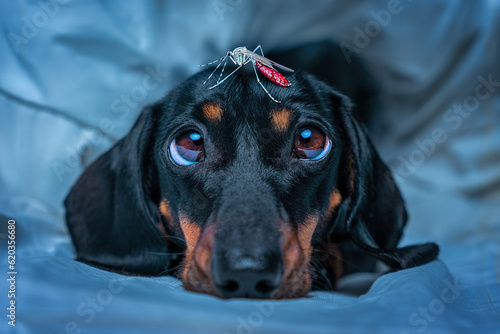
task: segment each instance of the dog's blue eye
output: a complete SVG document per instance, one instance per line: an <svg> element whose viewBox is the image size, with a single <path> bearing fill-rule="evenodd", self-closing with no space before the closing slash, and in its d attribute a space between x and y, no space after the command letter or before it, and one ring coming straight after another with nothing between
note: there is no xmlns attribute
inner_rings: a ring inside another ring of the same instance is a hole
<svg viewBox="0 0 500 334"><path fill-rule="evenodd" d="M187 131L176 138L172 141L169 148L171 157L173 161L179 165L185 166L194 164L199 162L203 159L205 155L204 142L203 137L198 133L194 131Z"/></svg>
<svg viewBox="0 0 500 334"><path fill-rule="evenodd" d="M322 158L328 154L330 150L331 146L331 141L320 129L311 126L303 129L299 131L295 137L294 142L294 154L295 158L303 160L318 160Z"/></svg>

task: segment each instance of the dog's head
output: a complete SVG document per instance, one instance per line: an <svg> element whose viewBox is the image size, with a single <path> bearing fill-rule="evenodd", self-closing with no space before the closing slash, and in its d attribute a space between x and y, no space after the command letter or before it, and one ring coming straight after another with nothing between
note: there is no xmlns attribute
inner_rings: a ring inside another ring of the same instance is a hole
<svg viewBox="0 0 500 334"><path fill-rule="evenodd" d="M252 73L238 73L225 83L211 90L202 84L209 72L205 71L190 78L157 103L144 109L130 133L86 170L66 199L68 225L80 260L124 272L147 275L166 274L173 266L174 253L181 247L185 256L178 272L186 289L222 297L287 298L304 296L311 288L311 254L314 246L329 235L337 242L352 242L367 253L397 269L419 265L435 258L438 249L432 244L396 249L406 218L403 201L390 173L373 148L361 127L352 116L350 100L311 75L298 73L289 77L292 87L284 88L265 82L271 94L283 102L279 104L272 101L258 85Z"/></svg>

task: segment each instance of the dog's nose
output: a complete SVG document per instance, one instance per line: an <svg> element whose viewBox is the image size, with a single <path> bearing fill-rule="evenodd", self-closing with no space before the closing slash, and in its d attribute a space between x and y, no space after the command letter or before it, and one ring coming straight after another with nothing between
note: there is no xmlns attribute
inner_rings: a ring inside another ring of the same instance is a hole
<svg viewBox="0 0 500 334"><path fill-rule="evenodd" d="M250 252L245 252L238 249L234 249L225 254L216 255L213 259L213 263L212 272L215 285L223 298L248 298L261 299L270 298L272 294L278 287L281 282L282 272L281 258L280 254L269 253L262 250L253 250Z"/></svg>

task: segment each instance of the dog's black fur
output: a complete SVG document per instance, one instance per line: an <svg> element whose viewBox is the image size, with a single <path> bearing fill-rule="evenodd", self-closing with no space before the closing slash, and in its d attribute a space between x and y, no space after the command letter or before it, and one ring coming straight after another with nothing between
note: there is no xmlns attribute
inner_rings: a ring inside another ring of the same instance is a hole
<svg viewBox="0 0 500 334"><path fill-rule="evenodd" d="M258 85L252 72L239 71L225 83L209 91L203 83L211 70L198 73L181 84L160 101L144 109L130 133L89 167L74 186L66 199L66 218L79 260L115 271L143 275L162 275L170 272L184 259L175 255L185 251L185 232L181 226L182 217L187 217L201 234L193 251L194 265L184 265L182 279L188 289L225 297L286 298L303 296L310 288L310 283L299 283L307 280L310 263L306 251L283 245L284 239L296 240L293 236L312 216L318 221L309 243L315 248L325 242L337 246L343 259L342 274L358 271L373 271L377 258L396 270L418 266L436 258L439 248L433 243L397 248L407 217L403 200L390 172L374 149L363 128L353 115L350 99L323 82L297 68L296 73L287 76L293 86L284 88L263 80L270 93L283 103L274 103ZM331 139L333 148L325 158L315 161L304 161L293 157L293 140L300 129L312 124ZM203 136L206 155L204 160L192 166L177 166L169 157L169 143L186 130L195 130ZM271 114L284 108L291 112L290 124L282 133L273 128ZM206 102L219 106L223 116L217 122L206 120L202 110ZM243 271L245 278L232 277L243 261L244 255L256 261ZM240 286L263 281L269 285L256 291ZM340 202L332 208L331 194L336 191L342 196ZM333 282L341 273L327 270L327 280ZM168 202L168 214L160 213L159 206L163 200ZM201 263L198 256L207 256L202 249L209 250L208 263ZM293 271L300 261L307 269ZM227 287L227 281L236 282L236 286ZM294 253L292 261L287 258L287 252ZM312 250L312 258L319 256ZM214 231L206 232L212 225Z"/></svg>

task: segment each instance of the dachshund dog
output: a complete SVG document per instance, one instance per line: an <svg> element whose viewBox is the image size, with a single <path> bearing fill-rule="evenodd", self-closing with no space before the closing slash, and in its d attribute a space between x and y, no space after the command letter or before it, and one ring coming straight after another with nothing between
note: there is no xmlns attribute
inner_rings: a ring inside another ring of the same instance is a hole
<svg viewBox="0 0 500 334"><path fill-rule="evenodd" d="M418 266L437 258L438 246L432 243L397 248L407 217L403 200L390 172L380 158L353 112L351 100L314 76L299 70L288 77L292 87L285 88L263 81L270 93L282 103L273 102L258 84L253 73L240 70L224 83L210 90L203 83L212 70L208 69L189 78L156 103L145 108L129 133L88 168L73 187L65 201L67 222L79 260L105 269L133 275L154 276L176 273L187 290L227 298L266 298L279 299L303 297L323 280L333 285L343 275L360 271L374 271L377 259L396 270Z"/></svg>

